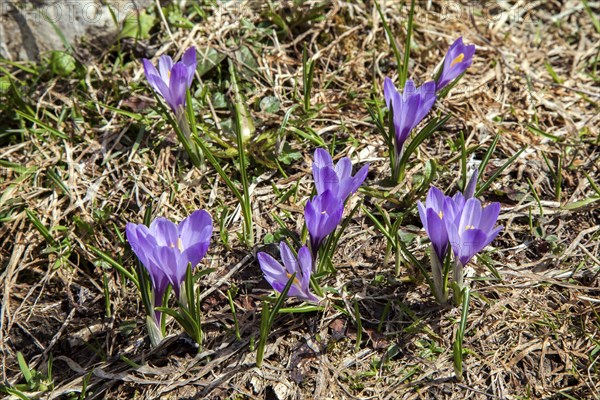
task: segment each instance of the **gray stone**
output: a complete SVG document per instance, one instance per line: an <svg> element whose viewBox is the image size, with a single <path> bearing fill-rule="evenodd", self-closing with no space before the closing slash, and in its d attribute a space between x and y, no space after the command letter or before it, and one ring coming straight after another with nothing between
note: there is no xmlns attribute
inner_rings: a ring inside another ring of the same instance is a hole
<svg viewBox="0 0 600 400"><path fill-rule="evenodd" d="M80 37L93 38L115 37L119 30L122 21L127 17L152 4L153 0L116 0L112 1L86 0L34 0L30 1L16 0L0 0L0 57L15 61L20 60L39 60L42 53L52 50L61 50L65 48L63 41L52 24L60 30L69 44L74 47ZM120 25L115 24L108 8L110 5Z"/></svg>

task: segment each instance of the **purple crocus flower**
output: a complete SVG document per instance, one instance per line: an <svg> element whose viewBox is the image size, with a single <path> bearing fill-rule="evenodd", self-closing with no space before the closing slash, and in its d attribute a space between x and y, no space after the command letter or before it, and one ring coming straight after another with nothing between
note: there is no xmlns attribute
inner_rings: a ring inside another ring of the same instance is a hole
<svg viewBox="0 0 600 400"><path fill-rule="evenodd" d="M407 80L404 88L402 94L399 93L390 78L386 77L384 81L384 95L387 108L393 112L393 121L395 132L395 149L398 159L402 152L402 148L410 133L423 119L428 113L435 102L436 98L436 85L433 81L425 83L421 87L417 88L412 80Z"/></svg>
<svg viewBox="0 0 600 400"><path fill-rule="evenodd" d="M280 242L280 251L284 266L267 253L261 252L257 254L260 266L267 280L275 291L282 292L292 275L296 274L294 281L288 292L288 296L296 297L303 300L317 303L320 299L310 292L309 288L313 262L310 251L305 245L299 249L297 259L284 241Z"/></svg>
<svg viewBox="0 0 600 400"><path fill-rule="evenodd" d="M156 218L151 224L149 228L142 224L128 223L126 227L126 235L132 249L149 273L152 283L155 306L159 306L168 284L170 283L179 298L180 292L180 287L185 278L186 271L189 264L194 267L201 261L208 249L213 228L210 215L205 210L197 210L177 225L168 219L163 217Z"/></svg>
<svg viewBox="0 0 600 400"><path fill-rule="evenodd" d="M478 175L477 168L473 173L465 189L464 194L458 191L453 197L445 196L441 190L434 186L431 187L427 196L425 205L419 201L417 203L420 218L439 260L443 261L448 247L449 241L446 225L446 220L454 224L459 224L466 201L474 196Z"/></svg>
<svg viewBox="0 0 600 400"><path fill-rule="evenodd" d="M478 169L476 169L471 176L465 188L463 193L459 192L455 193L452 197L447 196L444 205L444 210L445 218L457 224L458 223L467 200L474 197L478 176Z"/></svg>
<svg viewBox="0 0 600 400"><path fill-rule="evenodd" d="M148 272L151 280L154 297L154 307L162 306L163 297L169 283L169 279L163 269L156 263L155 258L152 254L154 252L149 250L156 246L156 241L144 224L137 225L129 222L126 227L126 235L127 239L130 244L132 249ZM160 320L160 313L156 311L156 321Z"/></svg>
<svg viewBox="0 0 600 400"><path fill-rule="evenodd" d="M430 239L433 248L439 261L443 263L448 247L448 237L444 217L444 211L450 208L452 213L455 213L454 206L445 204L453 201L449 197L445 196L441 190L434 186L432 186L429 191L427 196L425 205L420 201L417 202L418 209L421 221Z"/></svg>
<svg viewBox="0 0 600 400"><path fill-rule="evenodd" d="M463 73L471 65L475 49L475 45L464 45L462 37L459 37L450 47L445 57L443 68L437 80L437 89L438 91L445 87L449 83Z"/></svg>
<svg viewBox="0 0 600 400"><path fill-rule="evenodd" d="M369 164L364 166L353 176L351 175L352 171L352 161L347 157L341 158L335 166L332 159L328 151L321 148L315 150L312 168L316 189L319 195L328 190L344 202L350 195L356 192L366 178L368 172Z"/></svg>
<svg viewBox="0 0 600 400"><path fill-rule="evenodd" d="M503 227L494 227L500 211L500 204L496 202L490 204L483 209L480 200L473 198L469 198L465 203L460 216L453 219L447 218L445 223L449 241L456 259L463 267L470 261L473 256L494 240ZM445 210L449 210L447 202Z"/></svg>
<svg viewBox="0 0 600 400"><path fill-rule="evenodd" d="M196 68L196 51L194 47L190 47L184 54L181 61L174 64L172 59L169 55L164 55L159 58L158 69L147 59L143 59L143 64L146 77L153 89L163 97L175 114L177 114L180 108L184 107L186 102L186 91L191 85Z"/></svg>
<svg viewBox="0 0 600 400"><path fill-rule="evenodd" d="M464 197L467 199L472 198L475 194L478 177L478 168L476 168L473 172L470 179L466 186L464 190Z"/></svg>
<svg viewBox="0 0 600 400"><path fill-rule="evenodd" d="M310 242L313 255L316 256L318 250L324 239L332 232L333 232L341 220L344 208L343 201L328 190L308 201L305 207L305 217L306 225L310 235Z"/></svg>

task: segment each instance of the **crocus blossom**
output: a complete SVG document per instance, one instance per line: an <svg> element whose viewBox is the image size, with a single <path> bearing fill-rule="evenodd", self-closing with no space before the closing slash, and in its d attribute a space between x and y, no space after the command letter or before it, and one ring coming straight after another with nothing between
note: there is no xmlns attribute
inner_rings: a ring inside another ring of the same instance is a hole
<svg viewBox="0 0 600 400"><path fill-rule="evenodd" d="M325 238L332 232L333 232L341 220L344 208L343 201L328 190L308 201L305 207L305 217L306 225L310 235L311 250L315 256L319 248Z"/></svg>
<svg viewBox="0 0 600 400"><path fill-rule="evenodd" d="M448 237L444 217L444 212L450 206L445 204L451 201L450 197L445 196L443 192L436 187L432 186L429 191L426 200L425 205L420 201L417 202L418 209L421 221L431 241L434 250L439 261L443 262L448 246Z"/></svg>
<svg viewBox="0 0 600 400"><path fill-rule="evenodd" d="M132 249L149 273L152 283L155 305L160 305L165 291L169 282L179 298L181 284L185 278L186 271L189 264L194 267L201 261L208 249L213 228L210 215L205 210L197 210L177 225L168 219L163 217L156 218L151 224L149 228L142 224L128 223L126 227L126 235Z"/></svg>
<svg viewBox="0 0 600 400"><path fill-rule="evenodd" d="M494 226L498 218L500 210L500 204L496 202L490 204L482 209L481 201L475 198L469 198L465 203L459 218L453 220L449 218L445 220L445 223L449 241L456 259L464 266L471 260L473 256L494 240L494 239L503 228Z"/></svg>
<svg viewBox="0 0 600 400"><path fill-rule="evenodd" d="M478 177L478 168L476 168L473 172L465 188L464 193L464 197L467 199L472 198L475 194Z"/></svg>
<svg viewBox="0 0 600 400"><path fill-rule="evenodd" d="M310 279L313 261L310 251L306 246L301 247L296 258L286 243L282 241L280 247L281 258L283 262L284 267L270 255L260 251L257 256L261 268L264 274L265 278L275 291L282 292L291 277L296 274L294 281L287 294L292 297L296 297L303 300L311 302L318 302L320 299L310 292Z"/></svg>
<svg viewBox="0 0 600 400"><path fill-rule="evenodd" d="M471 65L475 49L475 45L464 45L462 37L459 37L450 47L445 57L444 61L443 68L437 80L437 90L439 91L464 72Z"/></svg>
<svg viewBox="0 0 600 400"><path fill-rule="evenodd" d="M163 269L158 266L152 254L152 250L155 245L155 241L145 225L139 224L128 223L126 227L126 235L127 239L130 244L132 249L148 272L151 280L154 297L154 305L159 307L162 303L163 297L169 283L169 279Z"/></svg>
<svg viewBox="0 0 600 400"><path fill-rule="evenodd" d="M334 165L332 158L328 151L321 148L315 150L312 168L316 189L319 195L328 190L335 196L344 202L349 196L357 191L367 176L369 165L364 166L352 177L352 161L347 157L343 157Z"/></svg>
<svg viewBox="0 0 600 400"><path fill-rule="evenodd" d="M404 88L402 94L399 93L390 78L386 77L384 81L384 95L387 108L393 112L393 122L395 133L395 150L398 157L401 155L403 146L410 133L423 119L428 113L435 102L436 98L436 85L434 81L428 82L417 88L412 80L407 80Z"/></svg>
<svg viewBox="0 0 600 400"><path fill-rule="evenodd" d="M170 56L164 55L159 58L158 69L147 59L143 59L143 64L146 77L154 90L163 97L172 110L177 114L180 108L185 107L186 97L186 91L191 85L196 68L196 51L194 47L190 47L184 54L180 62L174 63Z"/></svg>
<svg viewBox="0 0 600 400"><path fill-rule="evenodd" d="M431 241L431 250L430 254L432 275L434 287L432 288L437 299L444 304L447 300L447 293L443 276L444 262L449 244L447 232L444 219L445 217L444 212L447 203L453 201L449 197L445 196L441 190L433 186L429 189L425 205L419 201L417 203L419 214L423 225Z"/></svg>
<svg viewBox="0 0 600 400"><path fill-rule="evenodd" d="M460 220L466 201L474 196L479 171L475 169L468 182L463 193L457 192L453 197L445 196L441 190L434 186L431 187L427 196L425 206L422 202L417 201L418 209L421 221L431 241L433 247L439 259L443 261L448 247L449 241L446 225L447 220L454 224L458 224Z"/></svg>

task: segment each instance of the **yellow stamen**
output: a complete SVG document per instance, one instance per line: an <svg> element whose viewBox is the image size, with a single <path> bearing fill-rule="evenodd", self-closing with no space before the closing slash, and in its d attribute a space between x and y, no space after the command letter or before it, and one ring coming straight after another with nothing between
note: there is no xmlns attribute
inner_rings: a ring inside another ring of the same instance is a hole
<svg viewBox="0 0 600 400"><path fill-rule="evenodd" d="M167 71L168 75L169 80L171 76L171 71L169 71L171 70Z"/></svg>
<svg viewBox="0 0 600 400"><path fill-rule="evenodd" d="M464 59L464 53L461 53L453 60L450 66L451 67L458 63L462 62Z"/></svg>
<svg viewBox="0 0 600 400"><path fill-rule="evenodd" d="M476 228L472 225L467 225L465 228L465 230L475 229Z"/></svg>
<svg viewBox="0 0 600 400"><path fill-rule="evenodd" d="M293 282L295 283L293 284L300 285L300 282L297 277L295 277ZM286 272L286 273L288 280L292 277L292 274Z"/></svg>
<svg viewBox="0 0 600 400"><path fill-rule="evenodd" d="M440 210L438 214L439 218L442 219L443 219L443 215L444 215L442 210Z"/></svg>
<svg viewBox="0 0 600 400"><path fill-rule="evenodd" d="M321 214L323 215L327 214L327 211L322 211Z"/></svg>
<svg viewBox="0 0 600 400"><path fill-rule="evenodd" d="M183 245L181 237L180 239L179 237L176 244L172 243L170 245L171 248L175 248L177 246L178 249L182 252L183 252Z"/></svg>

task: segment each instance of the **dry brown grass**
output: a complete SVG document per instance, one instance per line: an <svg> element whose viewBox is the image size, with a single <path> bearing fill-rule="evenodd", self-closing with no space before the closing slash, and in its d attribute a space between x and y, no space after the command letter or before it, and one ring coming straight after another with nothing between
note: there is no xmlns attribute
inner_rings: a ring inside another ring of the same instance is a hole
<svg viewBox="0 0 600 400"><path fill-rule="evenodd" d="M461 310L437 305L413 267L407 264L395 278L393 265L384 263L385 241L360 210L342 239L334 261L340 272L327 283L341 294L329 295L324 312L279 316L268 343L263 368L257 370L249 339L258 335L261 296L269 291L252 254L266 246L246 250L235 236L242 228L236 201L211 168L201 172L190 167L171 132L158 117L151 117L152 125L141 131L141 124L107 108L103 104L147 114L148 89L144 87L141 63L132 62L113 73L114 50L88 48L86 91L77 80L53 78L30 81L23 101L6 100L12 108L28 104L41 120L71 109L81 118L53 121L53 126L70 137L65 141L17 120L5 109L6 129L22 129L22 139L3 140L0 159L32 169L24 174L5 169L0 202L0 257L2 378L7 385L23 381L15 356L20 350L32 366L43 371L49 354L54 357L54 389L43 398L66 398L87 380L89 398L436 399L599 398L600 316L600 201L571 210L564 206L595 195L588 179L600 185L599 140L599 78L597 71L600 38L581 2L569 0L500 6L482 2L430 4L425 2L418 7L410 74L421 83L430 78L450 43L459 35L478 47L473 64L457 88L440 106L455 117L422 148L418 158L439 160L441 170L436 185L453 192L460 168L451 147L463 129L469 147L482 145L472 156L480 159L497 132L501 137L485 177L489 176L522 147L528 148L498 179L484 197L502 203L501 223L506 227L486 254L503 279L470 281L473 289L464 347L468 350L462 383L453 376L452 346ZM278 97L282 109L275 115L253 110L257 131L275 137L287 110L299 101L304 45L316 63L312 104L322 107L312 120L292 119L300 130L312 129L328 143L335 133L339 152L372 164L366 185L377 186L388 174L385 147L363 105L385 76L397 76L394 59L373 2L308 1L299 7L288 2L273 4L277 13L297 20L322 3L322 16L278 35L267 14L268 7L246 2L216 12L190 30L173 29L174 43L157 31L151 40L134 45L125 41L123 53L134 61L142 56L179 53L191 43L201 49L209 47L231 57L240 44L250 46L258 64L253 74L243 74L249 104L257 104L266 94ZM216 220L224 206L233 211L226 225L231 247L224 246L217 233L204 265L217 270L203 280L206 341L198 355L174 324L168 326L173 336L157 350L150 350L143 324L143 308L133 287L100 261L87 247L93 245L129 266L135 259L117 235L129 220L139 222L149 201L155 213L178 221L194 209L207 208ZM311 192L310 159L314 145L287 130L274 147L257 150L256 159L273 158L286 142L304 158L284 167L287 177L256 162L253 195L257 244L277 229L273 211L285 220L290 231L301 232L303 204ZM381 3L399 44L403 44L406 9L391 1ZM33 210L61 246L53 251L28 219L25 209ZM232 287L243 339L236 342L226 291ZM555 180L542 155L555 167L561 157L562 194L558 197ZM359 349L353 310L355 300L359 306L364 329ZM271 186L288 191L300 180L297 194L280 203ZM424 237L415 212L404 221L405 229ZM198 112L206 117L227 118L229 111L208 107ZM48 176L56 168L69 191L65 193ZM202 79L211 90L220 90L218 73ZM476 262L473 276L492 278L482 262ZM108 283L111 317L105 315L104 276ZM539 208L526 179L530 179L542 203ZM411 246L421 256L426 248L418 240ZM556 140L535 133L527 127L532 124ZM561 82L555 83L545 64L550 64ZM367 206L380 200L362 195ZM240 14L258 27L241 23ZM26 74L15 70L15 75L26 81ZM589 3L598 16L598 2ZM141 365L133 369L124 358Z"/></svg>

